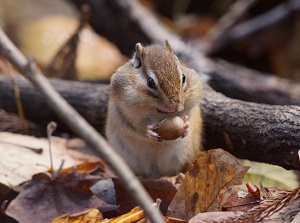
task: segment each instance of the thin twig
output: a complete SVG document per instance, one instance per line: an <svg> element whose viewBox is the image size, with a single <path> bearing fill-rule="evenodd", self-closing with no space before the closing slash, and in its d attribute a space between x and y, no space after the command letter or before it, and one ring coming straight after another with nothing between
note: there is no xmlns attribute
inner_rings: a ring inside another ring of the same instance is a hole
<svg viewBox="0 0 300 223"><path fill-rule="evenodd" d="M86 4L81 7L81 17L78 25L75 31L69 38L60 48L56 54L52 59L47 66L44 71L45 76L50 77L57 77L65 79L74 80L79 80L77 75L75 66L77 53L78 50L79 38L80 33L84 27L87 23L89 18L90 10Z"/></svg>
<svg viewBox="0 0 300 223"><path fill-rule="evenodd" d="M19 88L15 80L15 74L13 69L11 65L12 64L9 64L10 70L9 75L13 86L15 97L16 104L18 112L18 114L20 118L22 126L23 132L25 135L29 135L29 131L27 123L25 118L23 106L22 102Z"/></svg>
<svg viewBox="0 0 300 223"><path fill-rule="evenodd" d="M30 147L15 143L6 141L0 140L0 143L3 143L19 147L27 149L32 151L38 154L42 154L43 152L43 148L34 148Z"/></svg>
<svg viewBox="0 0 300 223"><path fill-rule="evenodd" d="M5 74L6 72L10 78L13 88L15 99L18 115L19 116L22 127L23 134L28 135L29 135L29 131L27 123L25 117L20 94L20 90L16 82L15 77L15 73L13 68L10 62L5 58L0 55L0 65Z"/></svg>
<svg viewBox="0 0 300 223"><path fill-rule="evenodd" d="M206 37L208 40L209 46L206 53L209 53L218 49L220 44L221 45L222 45L223 37L227 35L227 33L234 25L245 13L257 0L239 0L234 2L228 10L219 20L214 27L211 28Z"/></svg>
<svg viewBox="0 0 300 223"><path fill-rule="evenodd" d="M218 46L221 48L222 47L229 42L240 40L247 37L268 27L270 27L282 21L292 14L292 13L297 11L300 10L300 1L298 0L290 0L285 2L284 2L265 13L247 21L239 24L234 27L229 31L227 36L224 37L224 42L223 40L222 46Z"/></svg>
<svg viewBox="0 0 300 223"><path fill-rule="evenodd" d="M46 101L53 110L73 131L73 132L86 141L113 170L118 176L125 189L134 197L137 202L144 210L148 218L154 223L164 222L161 213L156 210L152 205L153 201L143 187L141 183L121 157L114 150L98 132L88 124L86 120L81 117L78 112L73 109L57 92L49 82L49 81L40 71L32 59L27 60L24 56L8 38L1 28L0 30L0 52L16 66L20 69L20 70L32 83L45 98Z"/></svg>
<svg viewBox="0 0 300 223"><path fill-rule="evenodd" d="M55 177L54 174L53 158L52 154L51 137L53 133L57 127L57 123L56 123L52 121L47 125L47 136L49 145L49 149L50 163L51 169L50 173L51 172L52 179L53 181Z"/></svg>

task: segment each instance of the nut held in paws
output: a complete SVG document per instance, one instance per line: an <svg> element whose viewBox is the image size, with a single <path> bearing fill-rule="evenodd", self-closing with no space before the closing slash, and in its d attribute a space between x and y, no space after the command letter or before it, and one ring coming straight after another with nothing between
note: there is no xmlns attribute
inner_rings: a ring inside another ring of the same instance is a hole
<svg viewBox="0 0 300 223"><path fill-rule="evenodd" d="M175 117L167 118L165 119L155 126L154 127L153 131L154 131L160 135L162 139L167 140L174 140L182 136L185 130L184 127L184 122L181 117L176 116Z"/></svg>

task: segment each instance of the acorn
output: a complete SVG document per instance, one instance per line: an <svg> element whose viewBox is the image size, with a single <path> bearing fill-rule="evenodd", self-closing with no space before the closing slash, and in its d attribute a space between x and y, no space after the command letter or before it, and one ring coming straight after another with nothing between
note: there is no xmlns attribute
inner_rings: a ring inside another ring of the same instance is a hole
<svg viewBox="0 0 300 223"><path fill-rule="evenodd" d="M182 136L185 130L184 126L185 124L182 118L175 116L176 117L167 118L161 121L161 122L154 126L153 132L154 131L160 135L162 139L167 140L174 140Z"/></svg>

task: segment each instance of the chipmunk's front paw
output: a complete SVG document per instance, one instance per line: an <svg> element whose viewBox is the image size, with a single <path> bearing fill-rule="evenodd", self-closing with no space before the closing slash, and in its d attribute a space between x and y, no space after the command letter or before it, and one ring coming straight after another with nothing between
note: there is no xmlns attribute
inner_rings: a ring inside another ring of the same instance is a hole
<svg viewBox="0 0 300 223"><path fill-rule="evenodd" d="M190 125L189 117L188 116L184 116L182 119L184 122L184 131L181 137L182 138L186 137L188 134L191 128Z"/></svg>
<svg viewBox="0 0 300 223"><path fill-rule="evenodd" d="M154 131L154 126L150 125L148 125L147 128L146 136L151 139L155 141L162 142L163 140L161 136L159 134Z"/></svg>

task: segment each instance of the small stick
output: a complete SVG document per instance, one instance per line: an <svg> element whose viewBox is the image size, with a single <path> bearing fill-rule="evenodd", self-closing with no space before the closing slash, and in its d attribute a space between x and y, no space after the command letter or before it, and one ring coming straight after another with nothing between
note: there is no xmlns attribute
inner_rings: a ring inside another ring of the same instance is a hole
<svg viewBox="0 0 300 223"><path fill-rule="evenodd" d="M212 50L219 50L228 44L232 42L241 40L262 30L277 24L287 18L294 13L300 10L300 0L288 0L276 6L268 11L264 13L234 26L230 28L230 30L222 35L223 37L222 41L219 41L219 44Z"/></svg>
<svg viewBox="0 0 300 223"><path fill-rule="evenodd" d="M41 148L34 148L26 146L11 142L7 142L7 141L0 140L1 143L3 143L11 145L25 148L30 150L38 154L42 154L43 153L43 149Z"/></svg>
<svg viewBox="0 0 300 223"><path fill-rule="evenodd" d="M51 141L51 137L53 133L57 127L57 125L54 121L50 122L47 126L47 136L49 144L49 148L50 160L51 171L52 177L52 181L55 178L54 173L53 161L52 152Z"/></svg>
<svg viewBox="0 0 300 223"><path fill-rule="evenodd" d="M233 26L257 0L238 0L233 3L225 14L220 18L215 26L211 28L206 37L209 43L209 46L207 50L206 54L213 52L217 49L219 49L219 47L222 43L223 40L226 36L228 32Z"/></svg>
<svg viewBox="0 0 300 223"><path fill-rule="evenodd" d="M24 111L20 94L20 91L18 85L16 83L15 78L15 74L13 69L10 63L9 64L10 70L9 75L12 82L15 95L15 98L18 112L19 118L20 116L23 132L25 135L29 135L29 131L27 123L25 119Z"/></svg>

